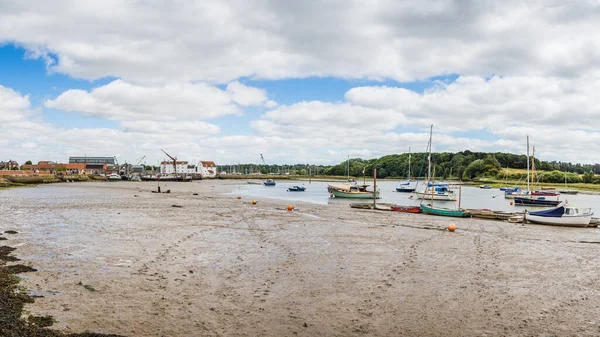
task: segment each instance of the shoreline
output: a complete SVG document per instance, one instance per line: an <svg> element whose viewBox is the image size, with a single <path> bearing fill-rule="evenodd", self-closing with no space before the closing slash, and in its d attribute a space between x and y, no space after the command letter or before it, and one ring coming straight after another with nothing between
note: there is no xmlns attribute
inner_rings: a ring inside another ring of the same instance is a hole
<svg viewBox="0 0 600 337"><path fill-rule="evenodd" d="M65 333L88 330L130 336L190 335L343 336L379 335L384 336L444 335L448 336L513 335L597 335L594 301L584 299L596 297L596 245L588 243L600 242L600 232L594 229L575 229L470 219L459 219L350 209L347 205L326 205L259 198L256 206L247 198L238 199L230 192L240 181L206 180L195 183L165 183L163 190L171 189L169 194L152 193L155 183L125 182L41 185L36 188L3 191L6 200L0 208L12 228L20 233L1 243L18 247L20 259L37 269L21 283L32 292L49 294L26 307L33 315L52 315L57 321L53 328ZM444 229L450 221L459 227L453 234ZM290 213L284 208L290 202L297 208ZM82 287L88 284L95 292Z"/></svg>

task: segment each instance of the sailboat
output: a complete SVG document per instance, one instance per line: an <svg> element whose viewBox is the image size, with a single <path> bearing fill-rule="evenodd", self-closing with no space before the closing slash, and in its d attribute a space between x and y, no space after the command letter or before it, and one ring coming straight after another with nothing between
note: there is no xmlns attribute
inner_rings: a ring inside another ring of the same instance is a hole
<svg viewBox="0 0 600 337"><path fill-rule="evenodd" d="M576 190L567 189L567 172L565 172L565 189L562 189L558 191L562 194L567 194L574 195L578 194L578 192L580 191Z"/></svg>
<svg viewBox="0 0 600 337"><path fill-rule="evenodd" d="M347 167L348 173L347 177L348 183L338 184L328 184L328 191L330 195L330 198L342 198L365 199L373 199L375 194L377 199L381 198L379 191L372 191L368 189L370 185L363 183L363 185L359 185L353 178L352 181L349 177L349 157L348 155ZM364 167L363 169L363 176L364 174Z"/></svg>
<svg viewBox="0 0 600 337"><path fill-rule="evenodd" d="M444 183L434 183L431 179L431 150L432 124L430 131L430 139L427 147L428 151L428 182L424 190L420 192L415 192L418 198L423 200L424 199L446 201L456 201L456 197L453 191L448 189L448 185ZM428 188L431 187L431 189Z"/></svg>
<svg viewBox="0 0 600 337"><path fill-rule="evenodd" d="M432 180L431 167L432 131L433 125L431 125L430 132L430 137L428 147L428 183L426 189L424 193L416 193L424 196L424 197L421 197L421 202L420 206L423 213L428 214L444 216L455 217L470 217L470 212L466 210L460 208L460 204L461 188L462 184L459 185L459 202L458 209L454 209L439 207L434 207L434 202L436 194L440 195L436 191L439 187L431 186L431 191L429 191L429 187ZM425 195L430 202L430 203L426 205L423 203L425 199ZM453 198L455 193L449 191L444 193L451 192ZM435 176L435 168L433 171L433 176Z"/></svg>
<svg viewBox="0 0 600 337"><path fill-rule="evenodd" d="M411 157L410 146L409 148L409 154L408 175L408 179L404 182L399 185L396 189L397 192L411 193L415 191L417 189L410 184L412 184L411 177Z"/></svg>
<svg viewBox="0 0 600 337"><path fill-rule="evenodd" d="M562 202L559 200L548 200L543 196L535 196L531 195L530 185L529 170L530 167L529 162L529 136L527 136L527 195L519 196L514 196L514 204L518 206L557 206ZM535 169L533 164L533 171Z"/></svg>

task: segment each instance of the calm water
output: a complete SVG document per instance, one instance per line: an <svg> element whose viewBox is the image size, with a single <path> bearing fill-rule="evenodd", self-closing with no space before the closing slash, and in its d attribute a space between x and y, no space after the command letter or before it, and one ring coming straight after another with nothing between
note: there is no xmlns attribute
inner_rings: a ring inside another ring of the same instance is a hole
<svg viewBox="0 0 600 337"><path fill-rule="evenodd" d="M295 201L301 201L322 204L346 204L370 201L365 199L358 199L330 198L327 189L327 184L341 182L290 182L277 182L277 186L270 186L243 184L236 187L232 194ZM461 208L484 208L508 211L518 211L524 208L520 206L510 206L510 199L505 199L503 192L496 188L487 190L472 186L462 186L462 193ZM419 201L415 197L410 199L410 193L399 193L394 190L400 184L395 181L378 181L377 185L382 198L377 202L405 205L418 205ZM559 200L568 200L570 205L593 208L600 216L600 196L580 194L576 195L559 195ZM288 192L287 188L294 185L301 185L307 188L305 192ZM450 208L458 205L458 201L454 202L448 201L435 201L434 203ZM424 187L421 183L418 191ZM455 190L458 198L458 186ZM372 181L366 183L372 185Z"/></svg>

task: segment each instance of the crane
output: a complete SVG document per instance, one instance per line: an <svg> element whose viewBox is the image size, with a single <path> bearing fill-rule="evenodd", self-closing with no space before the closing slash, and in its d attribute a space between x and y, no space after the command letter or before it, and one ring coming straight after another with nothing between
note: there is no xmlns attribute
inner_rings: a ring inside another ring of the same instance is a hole
<svg viewBox="0 0 600 337"><path fill-rule="evenodd" d="M137 164L135 165L140 165L143 159L145 159L146 156L144 155L141 159L137 160Z"/></svg>
<svg viewBox="0 0 600 337"><path fill-rule="evenodd" d="M176 156L175 158L170 155L165 151L162 148L161 151L165 153L172 161L173 159L173 163L174 171L175 175L177 175L177 170L176 168L177 160Z"/></svg>
<svg viewBox="0 0 600 337"><path fill-rule="evenodd" d="M262 154L260 154L260 156L262 163L265 168L266 171L266 164L264 158Z"/></svg>

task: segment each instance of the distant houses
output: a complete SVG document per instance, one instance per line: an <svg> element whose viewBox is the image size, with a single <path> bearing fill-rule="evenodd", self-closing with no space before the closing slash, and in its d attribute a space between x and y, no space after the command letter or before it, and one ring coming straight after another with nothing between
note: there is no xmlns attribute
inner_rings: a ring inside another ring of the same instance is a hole
<svg viewBox="0 0 600 337"><path fill-rule="evenodd" d="M164 175L173 174L177 173L178 174L195 174L197 173L195 165L189 165L189 161L176 161L176 171L175 173L174 162L172 161L162 161L160 164L160 173Z"/></svg>
<svg viewBox="0 0 600 337"><path fill-rule="evenodd" d="M200 161L200 165L198 166L199 170L199 173L203 176L201 177L210 178L215 178L217 175L217 167L214 161Z"/></svg>
<svg viewBox="0 0 600 337"><path fill-rule="evenodd" d="M214 161L200 161L198 165L192 165L187 161L176 161L176 171L175 173L174 162L172 161L162 161L160 164L160 173L166 175L171 174L175 174L200 175L204 178L214 178L217 176L216 165Z"/></svg>

